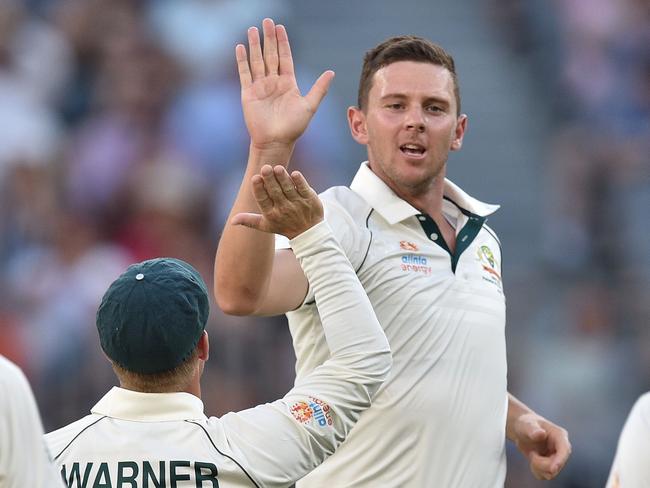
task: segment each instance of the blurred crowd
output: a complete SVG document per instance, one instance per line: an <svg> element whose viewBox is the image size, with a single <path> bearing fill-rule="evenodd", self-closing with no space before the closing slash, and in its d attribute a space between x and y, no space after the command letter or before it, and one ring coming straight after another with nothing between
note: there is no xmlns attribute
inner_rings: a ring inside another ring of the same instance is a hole
<svg viewBox="0 0 650 488"><path fill-rule="evenodd" d="M94 313L105 288L129 263L157 256L175 256L194 264L211 286L213 257L219 233L243 173L249 142L241 113L233 47L262 16L273 16L292 26L289 0L0 0L0 352L23 366L31 381L48 431L83 415L115 380L99 348L94 323ZM511 382L526 401L570 430L576 451L563 487L597 486L608 469L616 436L634 396L650 388L650 7L647 0L493 0L491 20L512 54L530 64L540 97L547 101L552 119L545 179L543 262L538 278L552 307L531 307L522 348L511 353ZM292 344L283 318L228 318L213 304L209 326L213 354L206 370L204 402L209 413L218 414L275 398L292 385ZM331 92L295 152L293 165L303 171L317 191L348 180L350 162L339 148L348 145L343 113L337 113ZM297 75L303 91L319 74L299 71Z"/></svg>
<svg viewBox="0 0 650 488"><path fill-rule="evenodd" d="M86 412L104 390L116 381L100 351L93 318L104 289L132 262L159 256L174 256L192 263L210 284L217 239L242 176L248 149L248 138L240 108L234 46L245 37L247 28L260 22L260 13L289 17L282 0L237 1L113 0L78 0L42 1L0 0L0 334L0 352L22 365L32 382L48 429L59 426ZM283 318L262 320L225 318L214 304L209 325L213 351L206 376L206 410L218 414L277 396L292 384L292 343ZM341 179L337 171L343 161L334 150L345 133L342 126L331 121L333 111L326 101L295 153L294 164L321 190ZM299 80L312 74L299 72Z"/></svg>
<svg viewBox="0 0 650 488"><path fill-rule="evenodd" d="M650 388L650 3L646 0L556 0L552 2L533 0L499 0L494 19L513 55L529 65L541 97L549 106L550 116L544 182L542 270L536 278L546 299L528 321L522 349L513 353L519 373L511 374L523 395L543 413L563 424L571 433L575 451L560 486L573 487L604 486L619 432L636 396ZM523 476L511 486L527 486Z"/></svg>

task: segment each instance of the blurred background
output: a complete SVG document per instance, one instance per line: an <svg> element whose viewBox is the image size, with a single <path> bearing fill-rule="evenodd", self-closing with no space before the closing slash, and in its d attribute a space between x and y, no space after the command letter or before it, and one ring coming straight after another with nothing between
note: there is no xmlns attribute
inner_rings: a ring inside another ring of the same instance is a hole
<svg viewBox="0 0 650 488"><path fill-rule="evenodd" d="M449 177L476 197L503 206L490 222L500 235L504 249L504 278L508 299L509 389L538 411L570 430L574 453L561 477L551 483L534 482L522 457L510 445L508 487L603 487L621 426L636 397L650 387L650 47L650 3L646 0L439 0L435 2L270 0L0 0L0 352L23 367L33 386L48 432L84 415L116 380L99 347L93 317L106 286L132 262L157 256L175 256L193 263L211 285L213 257L220 231L243 172L249 143L240 108L233 45L244 40L247 27L268 16L287 26L303 93L325 68L337 71L335 83L296 151L292 166L302 169L317 190L348 184L365 155L348 134L344 109L355 102L363 53L388 36L413 33L440 43L456 57L469 128L463 150L450 158ZM204 379L206 412L216 415L280 397L292 385L294 356L284 317L258 319L226 317L213 304L209 327L212 351Z"/></svg>

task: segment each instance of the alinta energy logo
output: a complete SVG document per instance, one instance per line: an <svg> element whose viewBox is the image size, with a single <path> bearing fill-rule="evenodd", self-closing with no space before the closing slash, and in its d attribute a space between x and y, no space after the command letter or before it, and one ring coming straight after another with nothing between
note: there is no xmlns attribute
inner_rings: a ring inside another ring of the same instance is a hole
<svg viewBox="0 0 650 488"><path fill-rule="evenodd" d="M411 254L410 253L402 255L401 260L401 268L403 272L417 273L421 273L427 276L432 275L432 268L428 265L428 261L426 257L421 255Z"/></svg>
<svg viewBox="0 0 650 488"><path fill-rule="evenodd" d="M500 273L497 270L499 263L495 258L491 250L488 246L482 245L477 250L477 259L481 264L484 271L485 271L489 274L482 279L497 285L500 290L502 286L502 281Z"/></svg>
<svg viewBox="0 0 650 488"><path fill-rule="evenodd" d="M321 400L314 397L309 397L309 402L300 401L293 404L290 408L291 413L298 422L305 424L313 420L317 422L320 427L331 426L332 424L332 420L329 405Z"/></svg>

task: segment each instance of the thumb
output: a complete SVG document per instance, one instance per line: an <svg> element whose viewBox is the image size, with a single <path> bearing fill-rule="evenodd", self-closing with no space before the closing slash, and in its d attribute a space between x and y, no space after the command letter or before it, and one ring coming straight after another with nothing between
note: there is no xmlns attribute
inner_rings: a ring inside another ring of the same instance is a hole
<svg viewBox="0 0 650 488"><path fill-rule="evenodd" d="M335 75L334 71L330 70L327 70L318 78L308 93L305 97L310 109L315 112L326 94Z"/></svg>
<svg viewBox="0 0 650 488"><path fill-rule="evenodd" d="M263 216L259 214L251 213L238 213L232 217L230 222L232 225L243 226L262 231L266 231L263 225L264 221Z"/></svg>
<svg viewBox="0 0 650 488"><path fill-rule="evenodd" d="M517 429L518 435L522 441L530 441L537 442L544 441L548 435L546 431L543 427L537 416L526 415L521 417L519 422L517 424Z"/></svg>
<svg viewBox="0 0 650 488"><path fill-rule="evenodd" d="M547 438L548 434L541 426L538 422L534 422L527 425L526 434L531 440L535 442L539 442L543 441Z"/></svg>

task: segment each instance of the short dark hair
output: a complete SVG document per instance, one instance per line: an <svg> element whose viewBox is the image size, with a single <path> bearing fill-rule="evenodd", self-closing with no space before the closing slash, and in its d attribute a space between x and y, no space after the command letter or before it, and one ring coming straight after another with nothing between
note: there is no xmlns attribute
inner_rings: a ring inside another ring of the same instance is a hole
<svg viewBox="0 0 650 488"><path fill-rule="evenodd" d="M401 61L412 61L432 64L446 68L451 74L454 85L454 92L458 115L460 111L460 91L453 57L440 46L424 38L416 36L400 36L389 38L366 53L364 57L364 61L359 85L358 98L358 108L363 109L368 101L368 97L372 84L374 74L380 69L393 63Z"/></svg>
<svg viewBox="0 0 650 488"><path fill-rule="evenodd" d="M176 366L166 371L154 373L143 373L131 371L119 365L115 362L111 361L112 367L122 386L132 390L147 393L156 393L177 392L189 381L196 368L196 361L198 357L198 350L196 347L192 352L189 357Z"/></svg>

